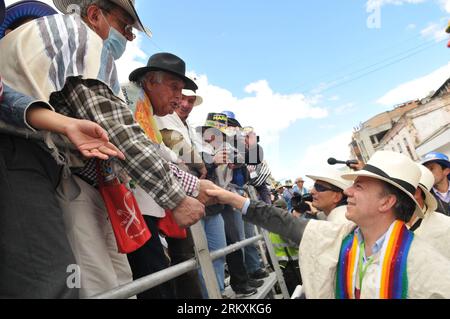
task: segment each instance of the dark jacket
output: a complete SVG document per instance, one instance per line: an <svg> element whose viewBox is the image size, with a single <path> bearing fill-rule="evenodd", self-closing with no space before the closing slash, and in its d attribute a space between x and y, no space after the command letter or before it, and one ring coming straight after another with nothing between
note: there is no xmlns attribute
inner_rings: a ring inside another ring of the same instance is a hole
<svg viewBox="0 0 450 319"><path fill-rule="evenodd" d="M261 227L269 231L280 235L298 245L299 245L306 227L309 221L309 220L294 217L293 215L284 210L260 201L251 201L251 202L246 215L242 215L244 220Z"/></svg>
<svg viewBox="0 0 450 319"><path fill-rule="evenodd" d="M440 198L435 192L433 189L431 192L436 199L438 204L438 207L436 211L445 215L450 216L450 203L447 203Z"/></svg>

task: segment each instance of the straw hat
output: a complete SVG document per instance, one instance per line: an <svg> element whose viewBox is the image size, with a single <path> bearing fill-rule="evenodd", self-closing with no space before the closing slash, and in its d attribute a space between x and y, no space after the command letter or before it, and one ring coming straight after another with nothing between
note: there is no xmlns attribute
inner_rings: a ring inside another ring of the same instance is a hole
<svg viewBox="0 0 450 319"><path fill-rule="evenodd" d="M134 19L135 23L133 26L136 29L143 32L150 37L152 37L152 32L146 27L142 23L136 10L135 5L135 0L109 0L123 9ZM73 8L79 4L79 0L53 0L54 4L58 10L65 14L72 13Z"/></svg>
<svg viewBox="0 0 450 319"><path fill-rule="evenodd" d="M203 98L195 92L191 90L183 89L182 91L182 95L189 97L195 96L196 98L195 102L194 103L194 107L202 104L203 102Z"/></svg>
<svg viewBox="0 0 450 319"><path fill-rule="evenodd" d="M321 173L314 175L305 175L309 178L315 181L322 181L330 184L339 188L343 191L348 188L352 185L352 181L347 180L342 178L342 174L338 171L329 167L322 167L324 168L320 170Z"/></svg>
<svg viewBox="0 0 450 319"><path fill-rule="evenodd" d="M429 212L431 213L436 211L438 207L438 204L434 195L430 192L435 182L435 178L431 171L423 165L419 164L417 164L422 173L420 181L419 186L424 193L425 195L425 204L427 207L425 214Z"/></svg>
<svg viewBox="0 0 450 319"><path fill-rule="evenodd" d="M421 171L414 161L402 154L390 151L377 151L372 157L364 168L359 171L342 175L342 178L348 180L354 180L360 176L368 177L380 180L390 184L408 196L416 205L416 214L423 219L424 213L415 198L415 193L420 181L421 175Z"/></svg>

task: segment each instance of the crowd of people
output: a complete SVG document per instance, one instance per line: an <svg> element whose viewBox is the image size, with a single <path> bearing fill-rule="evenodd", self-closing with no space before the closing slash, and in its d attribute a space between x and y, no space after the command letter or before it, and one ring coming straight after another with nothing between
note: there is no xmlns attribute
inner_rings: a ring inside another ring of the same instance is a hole
<svg viewBox="0 0 450 319"><path fill-rule="evenodd" d="M444 270L450 266L450 247L446 239L450 234L450 162L444 154L430 152L419 165L400 153L380 151L374 154L368 163L354 166L352 172L343 172L327 167L306 176L315 182L308 192L301 177L283 184L274 182L257 134L252 126L243 126L232 111L210 112L203 126L193 127L189 121L190 113L203 102L194 79L186 77L186 62L176 55L164 52L153 54L146 65L131 72L127 84L119 84L115 61L125 53L127 42L135 39L135 29L151 37L151 32L141 21L132 0L54 0L55 9L39 1L20 1L8 7L0 0L0 198L0 254L5 257L0 264L0 298L89 298L195 257L195 249L190 226L201 222L211 252L255 236L255 224L268 230L290 294L301 284L305 298L450 298L450 274ZM117 179L132 192L152 236L142 246L127 254L121 253L99 187L112 178ZM264 252L255 245L249 245L213 262L218 286L225 298L226 276L237 298L255 295L270 273L262 261ZM142 299L194 299L209 298L201 271L195 270L139 294ZM161 221L172 216L178 226L187 230L184 236L173 236L162 230ZM73 285L68 282L73 268L78 276Z"/></svg>

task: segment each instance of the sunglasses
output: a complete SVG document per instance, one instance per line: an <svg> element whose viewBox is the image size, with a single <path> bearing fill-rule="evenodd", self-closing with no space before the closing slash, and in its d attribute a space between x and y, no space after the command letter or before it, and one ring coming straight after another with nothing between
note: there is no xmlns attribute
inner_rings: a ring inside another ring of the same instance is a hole
<svg viewBox="0 0 450 319"><path fill-rule="evenodd" d="M342 190L336 187L329 187L316 183L314 185L314 189L318 192L324 192L329 191L338 192L342 192Z"/></svg>

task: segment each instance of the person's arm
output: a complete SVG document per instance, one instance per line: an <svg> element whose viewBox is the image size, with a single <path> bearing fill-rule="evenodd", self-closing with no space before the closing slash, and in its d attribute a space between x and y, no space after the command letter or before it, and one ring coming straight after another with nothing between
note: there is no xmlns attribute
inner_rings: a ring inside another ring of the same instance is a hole
<svg viewBox="0 0 450 319"><path fill-rule="evenodd" d="M0 107L0 118L7 123L19 128L24 128L32 131L41 130L49 131L65 135L74 145L82 155L88 158L96 157L102 159L108 159L110 156L124 159L124 155L115 146L110 143L106 132L96 123L85 120L81 120L72 118L56 113L53 108L48 103L32 98L5 86L4 93Z"/></svg>
<svg viewBox="0 0 450 319"><path fill-rule="evenodd" d="M108 132L111 141L124 153L126 160L122 163L129 176L135 180L160 206L166 209L173 209L187 197L180 184L171 172L168 162L161 158L158 153L157 146L148 139L140 126L134 119L132 112L124 102L113 94L107 86L99 81L93 80L84 80L77 78L71 78L67 82L63 90L52 97L51 104L58 108L57 111L66 114L72 114L78 118L88 119L97 123Z"/></svg>
<svg viewBox="0 0 450 319"><path fill-rule="evenodd" d="M110 142L106 131L99 125L91 121L72 118L62 115L46 108L37 106L29 109L27 113L27 122L31 124L35 129L49 131L65 135L85 158L91 158L95 157L101 159L106 160L110 157L117 157L122 160L125 159L124 154Z"/></svg>
<svg viewBox="0 0 450 319"><path fill-rule="evenodd" d="M230 192L223 189L216 189L214 190L208 190L207 194L216 198L219 203L230 205L243 213L243 219L264 228L269 231L281 235L299 245L306 227L309 221L300 219L294 217L286 211L264 203L259 201L251 201L235 193Z"/></svg>

